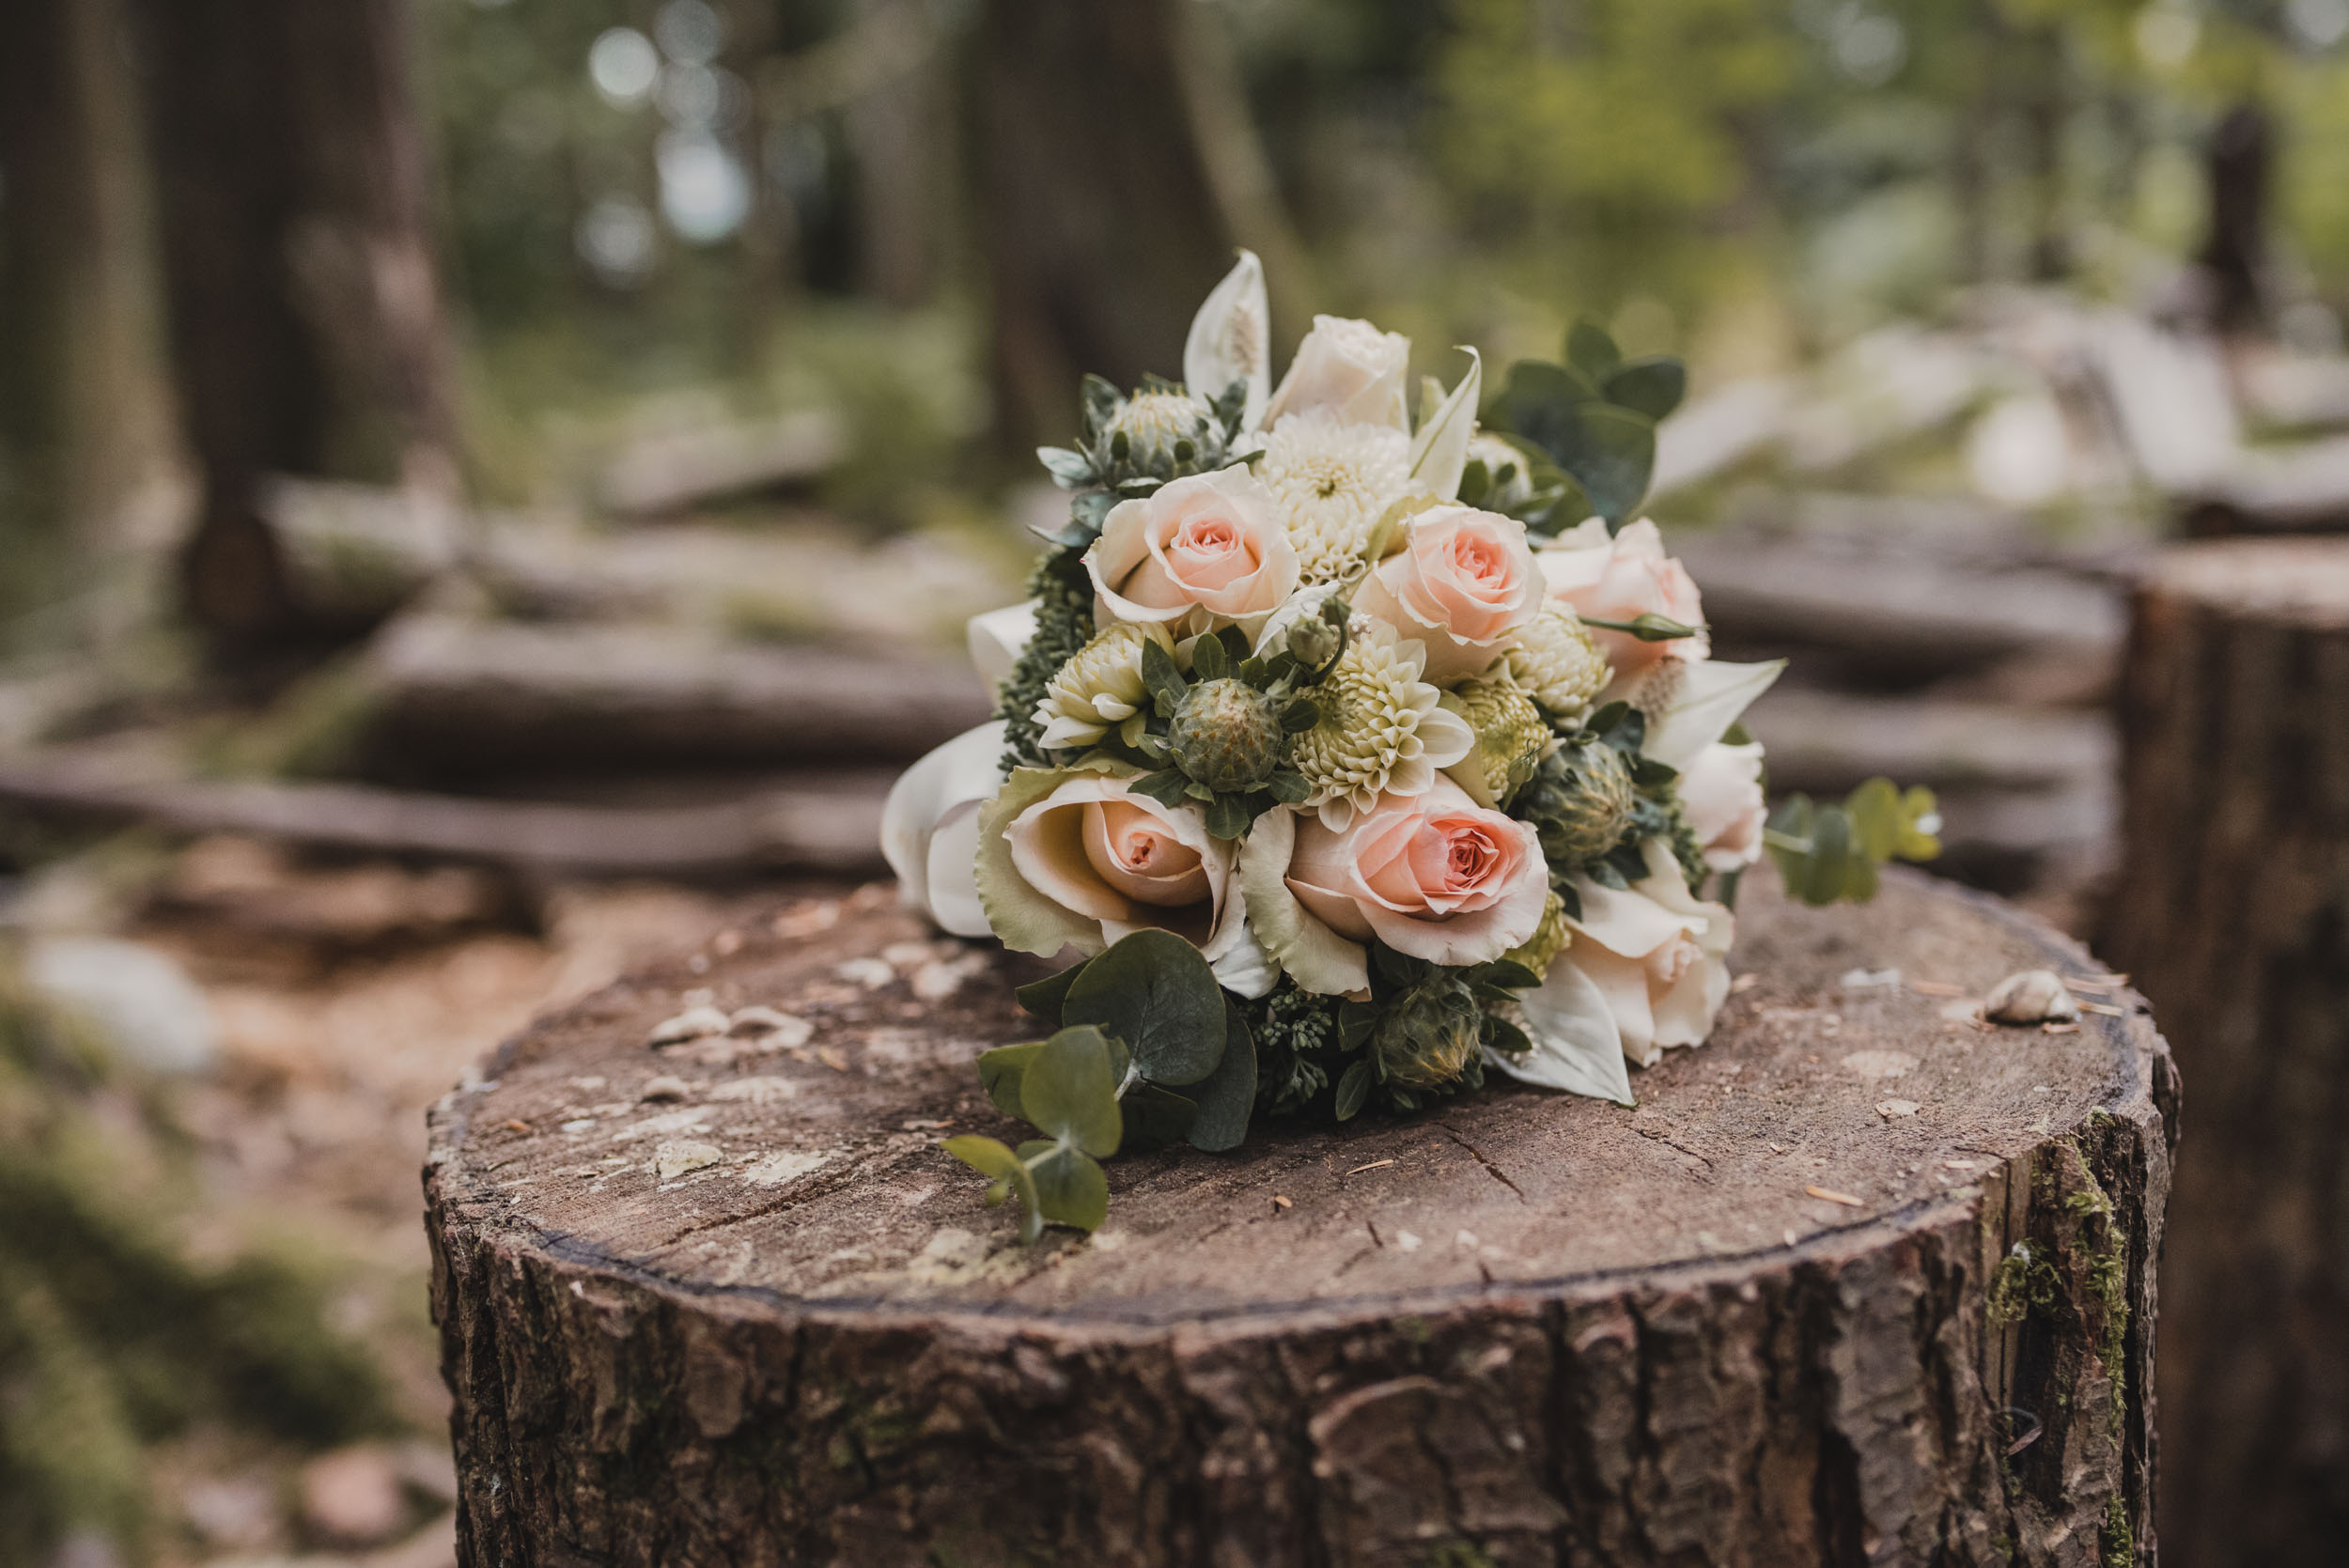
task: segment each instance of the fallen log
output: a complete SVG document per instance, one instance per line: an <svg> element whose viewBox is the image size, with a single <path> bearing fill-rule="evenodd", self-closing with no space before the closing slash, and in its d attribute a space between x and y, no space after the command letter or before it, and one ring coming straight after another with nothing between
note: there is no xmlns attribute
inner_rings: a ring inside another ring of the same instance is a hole
<svg viewBox="0 0 2349 1568"><path fill-rule="evenodd" d="M450 616L415 616L388 628L370 651L365 678L373 692L372 746L385 755L446 770L565 763L608 768L684 762L798 763L842 758L909 760L988 718L992 705L985 686L965 661L850 652L835 648L732 645L695 632L644 626L551 626L485 623Z"/></svg>
<svg viewBox="0 0 2349 1568"><path fill-rule="evenodd" d="M1026 1035L1001 956L932 935L874 888L843 902L803 903L541 1020L434 1110L427 1180L433 1286L460 1480L459 1560L474 1565L568 1559L697 1563L1486 1564L1886 1561L2132 1562L2152 1550L2149 1375L2174 1087L2164 1048L2132 996L2099 982L2106 1009L2063 1031L1993 1029L1952 1017L1950 992L1982 994L2016 969L2100 974L2083 951L1997 903L1897 872L1874 908L1789 908L1759 873L1741 921L1747 979L1713 1041L1641 1076L1639 1109L1494 1086L1415 1119L1262 1128L1231 1156L1131 1155L1112 1162L1109 1225L1027 1247L937 1143L949 1129L1014 1136L976 1083L974 1050ZM789 1016L789 1031L649 1048L691 992L724 1010L760 1002ZM1845 989L1838 977L1890 968L1921 984Z"/></svg>
<svg viewBox="0 0 2349 1568"><path fill-rule="evenodd" d="M400 792L353 784L125 779L112 763L85 757L0 761L0 807L86 819L143 824L185 834L238 833L343 852L489 864L541 876L711 877L770 872L859 877L879 868L879 826L884 778L848 778L832 790L771 792L719 805L677 807L582 806Z"/></svg>
<svg viewBox="0 0 2349 1568"><path fill-rule="evenodd" d="M2158 560L2139 595L2123 686L2123 852L2105 931L2109 950L2160 1004L2192 1086L2192 1131L2178 1175L2176 1222L2160 1282L2165 1305L2163 1509L2180 1560L2220 1567L2338 1561L2349 1517L2349 1451L2341 1421L2349 1405L2349 1273L2341 1240L2349 1226L2341 1136L2349 1079L2349 540L2269 539L2183 546Z"/></svg>

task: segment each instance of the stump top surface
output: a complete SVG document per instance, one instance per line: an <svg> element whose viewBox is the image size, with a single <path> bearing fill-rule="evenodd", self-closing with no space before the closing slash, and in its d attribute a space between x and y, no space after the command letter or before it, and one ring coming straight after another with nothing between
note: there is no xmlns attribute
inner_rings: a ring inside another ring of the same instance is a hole
<svg viewBox="0 0 2349 1568"><path fill-rule="evenodd" d="M2082 986L2076 994L2125 1013L2087 1015L2074 1031L1985 1027L1957 1015L2009 972L2040 966L2095 982L2104 973L2080 948L2001 904L1910 874L1892 874L1874 905L1811 911L1785 904L1766 873L1749 878L1733 964L1740 975L1712 1041L1634 1075L1635 1110L1505 1081L1403 1121L1370 1115L1344 1126L1259 1119L1243 1148L1224 1157L1181 1149L1110 1161L1110 1220L1092 1239L1058 1230L1023 1248L1006 1213L982 1205L983 1181L938 1147L955 1131L1022 1137L983 1096L971 1061L984 1047L1035 1035L1008 991L1033 972L984 946L939 939L877 887L840 901L808 900L541 1019L435 1110L430 1172L446 1221L589 1268L729 1303L729 1312L972 1312L1107 1327L1320 1310L1369 1311L1493 1292L1564 1293L1648 1271L1757 1265L1801 1249L1865 1243L1972 1200L1983 1172L2145 1092L2152 1032L2133 993ZM804 1020L810 1029L649 1048L654 1027L701 1001L730 1011L759 1002ZM718 1162L661 1178L661 1145L706 1144Z"/></svg>
<svg viewBox="0 0 2349 1568"><path fill-rule="evenodd" d="M2349 625L2349 538L2247 537L2212 540L2171 547L2155 554L2148 569L2148 582L2157 591L2232 610L2327 625Z"/></svg>

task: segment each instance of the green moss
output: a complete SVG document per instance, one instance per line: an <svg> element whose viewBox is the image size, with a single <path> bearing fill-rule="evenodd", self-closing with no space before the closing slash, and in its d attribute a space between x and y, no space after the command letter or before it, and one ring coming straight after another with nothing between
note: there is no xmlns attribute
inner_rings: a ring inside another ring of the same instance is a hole
<svg viewBox="0 0 2349 1568"><path fill-rule="evenodd" d="M2083 1185L2065 1199L2063 1207L2076 1222L2076 1242L2086 1262L2086 1281L2091 1296L2098 1304L2102 1320L2099 1351L2111 1384L2115 1421L2121 1419L2126 1376L2126 1336L2130 1319L2126 1245L2111 1199L2097 1181L2084 1147L2076 1144Z"/></svg>
<svg viewBox="0 0 2349 1568"><path fill-rule="evenodd" d="M2129 1568L2136 1560L2133 1532L2124 1500L2119 1494L2108 1498L2099 1535L2100 1561L2104 1568Z"/></svg>
<svg viewBox="0 0 2349 1568"><path fill-rule="evenodd" d="M1988 1293L1987 1313L1992 1323L2007 1327L2021 1322L2034 1311L2044 1312L2051 1308L2061 1286L2051 1264L2038 1258L2028 1242L2017 1242L1993 1273Z"/></svg>

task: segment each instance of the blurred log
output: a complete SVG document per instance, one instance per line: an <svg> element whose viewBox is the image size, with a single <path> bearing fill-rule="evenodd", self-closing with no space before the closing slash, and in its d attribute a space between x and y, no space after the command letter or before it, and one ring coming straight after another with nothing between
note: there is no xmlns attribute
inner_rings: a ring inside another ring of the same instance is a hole
<svg viewBox="0 0 2349 1568"><path fill-rule="evenodd" d="M2123 852L2103 947L2157 1003L2193 1097L2164 1273L2162 1521L2166 1545L2197 1566L2336 1563L2349 1529L2349 1168L2341 1134L2349 1110L2349 541L2251 540L2181 547L2158 560L2137 597L2123 688Z"/></svg>
<svg viewBox="0 0 2349 1568"><path fill-rule="evenodd" d="M804 762L832 758L910 759L988 718L992 700L965 661L860 654L834 649L723 645L693 633L640 626L549 627L479 623L452 617L416 616L391 626L370 653L366 675L376 707L374 747L392 756L451 769L565 763L611 768L655 762Z"/></svg>
<svg viewBox="0 0 2349 1568"><path fill-rule="evenodd" d="M2223 537L2247 534L2304 534L2349 532L2349 439L2336 438L2281 450L2249 452L2216 481L2183 493L2178 507L2184 531L2191 537Z"/></svg>
<svg viewBox="0 0 2349 1568"><path fill-rule="evenodd" d="M411 793L344 784L125 779L111 758L67 756L0 761L0 804L34 813L148 826L188 834L237 833L336 851L495 865L539 876L708 877L774 871L856 877L879 870L879 827L885 780L848 778L835 790L773 792L728 803L693 807L614 807L506 801Z"/></svg>
<svg viewBox="0 0 2349 1568"><path fill-rule="evenodd" d="M2097 712L2020 708L2001 704L1910 695L1874 699L1791 687L1768 691L1754 706L1745 722L1767 746L1772 786L1818 792L1841 792L1877 773L1940 789L1971 786L2020 788L2061 786L2106 776L2113 766L2114 745L2109 719Z"/></svg>
<svg viewBox="0 0 2349 1568"><path fill-rule="evenodd" d="M982 235L991 295L999 434L1008 450L1069 440L1076 428L1079 378L1094 370L1127 387L1146 371L1177 377L1190 315L1231 263L1230 243L1186 121L1174 67L1174 8L1196 0L987 0L978 38Z"/></svg>
<svg viewBox="0 0 2349 1568"><path fill-rule="evenodd" d="M1459 1098L1435 1117L1283 1127L1225 1156L1121 1156L1106 1228L1026 1247L935 1143L943 1131L1009 1133L973 1084L972 1050L1029 1033L1009 995L1023 965L945 940L880 897L800 904L735 942L642 972L531 1027L434 1110L427 1177L433 1283L460 1481L459 1560L477 1566L562 1560L583 1540L611 1562L1358 1565L1981 1563L2120 1565L2152 1558L2150 1379L2174 1076L2135 999L2064 1033L1953 1027L1944 1001L1899 987L1841 990L1843 973L1893 968L1978 994L2019 968L2094 972L2082 950L1997 904L1897 871L1875 908L1792 908L1762 875L1740 916L1740 952L1753 979L1704 1050L1675 1052L1640 1079L1640 1111L1508 1086ZM787 1011L815 1032L646 1048L692 989ZM611 1104L582 1110L583 1079Z"/></svg>
<svg viewBox="0 0 2349 1568"><path fill-rule="evenodd" d="M599 488L604 505L616 512L639 516L672 513L729 497L811 482L837 464L847 447L840 419L825 411L808 411L776 418L698 423L690 428L642 438L625 444L605 468Z"/></svg>
<svg viewBox="0 0 2349 1568"><path fill-rule="evenodd" d="M223 650L244 650L354 629L311 619L260 508L267 474L294 474L396 482L445 505L459 489L452 369L428 229L426 164L408 76L414 48L411 0L351 0L323 7L300 0L134 0L144 29L148 121L158 180L167 301L180 417L203 471L203 512L182 559L183 591L192 618Z"/></svg>
<svg viewBox="0 0 2349 1568"><path fill-rule="evenodd" d="M1859 556L1834 542L1750 535L1689 533L1675 536L1673 547L1703 589L1704 614L1718 640L1750 646L1820 648L1864 656L1875 679L1914 677L1978 668L2025 653L2080 666L2108 662L2119 642L2122 617L2116 595L2103 584L2074 573L2044 568L1955 564L1921 556Z"/></svg>

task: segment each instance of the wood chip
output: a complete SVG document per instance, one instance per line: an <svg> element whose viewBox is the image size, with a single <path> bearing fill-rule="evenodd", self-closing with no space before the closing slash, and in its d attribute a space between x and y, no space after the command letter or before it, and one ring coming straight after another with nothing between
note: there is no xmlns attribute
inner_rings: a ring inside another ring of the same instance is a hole
<svg viewBox="0 0 2349 1568"><path fill-rule="evenodd" d="M1284 1210L1294 1206L1291 1199L1283 1195L1274 1194L1271 1200L1276 1206Z"/></svg>
<svg viewBox="0 0 2349 1568"><path fill-rule="evenodd" d="M829 1047L817 1048L816 1055L817 1060L833 1070L846 1073L848 1069L848 1063L843 1055L835 1048Z"/></svg>
<svg viewBox="0 0 2349 1568"><path fill-rule="evenodd" d="M2080 1001L2077 1003L2083 1013L2112 1017L2127 1017L2127 1009L2097 1001Z"/></svg>
<svg viewBox="0 0 2349 1568"><path fill-rule="evenodd" d="M951 1120L911 1119L901 1122L900 1126L902 1130L909 1131L940 1130L951 1127L955 1125Z"/></svg>
<svg viewBox="0 0 2349 1568"><path fill-rule="evenodd" d="M1965 987L1942 982L1921 980L1910 981L1909 988L1918 994L1930 997L1950 998L1965 997L1968 994Z"/></svg>
<svg viewBox="0 0 2349 1568"><path fill-rule="evenodd" d="M1759 985L1762 977L1759 971L1749 971L1736 975L1732 981L1730 987L1730 995L1740 994Z"/></svg>
<svg viewBox="0 0 2349 1568"><path fill-rule="evenodd" d="M534 1133L535 1129L530 1124L518 1119L508 1118L504 1124L508 1129L519 1133L529 1134Z"/></svg>
<svg viewBox="0 0 2349 1568"><path fill-rule="evenodd" d="M1364 1172L1394 1165L1396 1161L1392 1158L1388 1158L1356 1167L1346 1172L1348 1176Z"/></svg>
<svg viewBox="0 0 2349 1568"><path fill-rule="evenodd" d="M1875 1108L1878 1114L1888 1119L1913 1117L1922 1109L1919 1102L1903 1099L1889 1099L1878 1103Z"/></svg>
<svg viewBox="0 0 2349 1568"><path fill-rule="evenodd" d="M2042 1032L2048 1034L2067 1034L2080 1032L2080 1026L2076 1023L2066 1023L2047 1022L2041 1026Z"/></svg>
<svg viewBox="0 0 2349 1568"><path fill-rule="evenodd" d="M1861 1199L1843 1193L1812 1185L1805 1188L1806 1194L1812 1198L1856 1208L1866 1206Z"/></svg>

